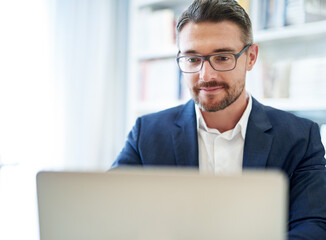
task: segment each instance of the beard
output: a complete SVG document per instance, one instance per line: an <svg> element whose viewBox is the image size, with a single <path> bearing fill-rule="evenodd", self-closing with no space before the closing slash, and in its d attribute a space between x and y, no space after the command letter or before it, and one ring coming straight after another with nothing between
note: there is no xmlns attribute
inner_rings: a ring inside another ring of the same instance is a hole
<svg viewBox="0 0 326 240"><path fill-rule="evenodd" d="M239 86L235 86L234 88L231 88L227 83L223 82L209 81L211 82L205 82L197 83L191 90L191 94L194 101L198 106L201 110L209 112L216 112L224 109L229 106L237 100L243 91L244 89L244 83ZM221 100L220 101L214 100L216 96L214 94L208 95L206 96L207 100L205 101L199 97L200 89L200 88L204 88L202 87L223 87L226 93L226 96Z"/></svg>

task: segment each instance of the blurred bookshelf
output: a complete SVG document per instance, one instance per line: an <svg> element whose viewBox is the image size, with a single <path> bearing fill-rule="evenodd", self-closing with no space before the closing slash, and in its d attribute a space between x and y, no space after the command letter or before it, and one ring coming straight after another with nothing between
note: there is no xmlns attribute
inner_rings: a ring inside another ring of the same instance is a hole
<svg viewBox="0 0 326 240"><path fill-rule="evenodd" d="M298 112L319 111L326 121L326 2L321 0L238 0L249 14L253 22L254 40L259 46L259 59L255 67L247 76L247 88L252 95L264 104L279 108L287 111ZM190 97L188 90L182 80L182 76L177 67L175 60L178 51L174 32L176 21L181 13L193 1L185 0L131 0L130 7L130 44L128 97L128 130L132 126L138 116L176 106L186 102Z"/></svg>
<svg viewBox="0 0 326 240"><path fill-rule="evenodd" d="M311 36L326 35L326 20L322 20L322 21L308 23L289 26L281 27L273 29L260 30L260 31L255 32L255 41L259 43L262 42L270 42L284 40L295 40L299 38L310 40Z"/></svg>

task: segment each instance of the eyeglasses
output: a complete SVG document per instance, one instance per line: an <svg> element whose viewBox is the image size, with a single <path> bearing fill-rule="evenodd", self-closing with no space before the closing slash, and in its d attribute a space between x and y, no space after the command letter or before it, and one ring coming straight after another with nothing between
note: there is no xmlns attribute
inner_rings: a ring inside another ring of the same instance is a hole
<svg viewBox="0 0 326 240"><path fill-rule="evenodd" d="M213 69L217 71L229 71L233 70L236 66L237 62L237 59L253 44L248 44L238 53L237 54L229 53L225 53L203 56L192 55L190 56L181 56L176 58L178 66L183 73L194 73L199 72L202 68L205 60L206 61L207 60L210 64Z"/></svg>

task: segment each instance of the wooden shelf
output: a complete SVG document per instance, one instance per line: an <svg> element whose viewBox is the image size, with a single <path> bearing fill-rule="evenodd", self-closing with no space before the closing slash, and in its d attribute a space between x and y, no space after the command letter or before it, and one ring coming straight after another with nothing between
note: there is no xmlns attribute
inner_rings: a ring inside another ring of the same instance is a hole
<svg viewBox="0 0 326 240"><path fill-rule="evenodd" d="M326 110L326 102L321 100L322 99L305 99L305 98L301 100L297 99L289 99L283 98L285 99L258 99L262 104L276 108L288 111L302 111L313 110L311 111L318 110Z"/></svg>
<svg viewBox="0 0 326 240"><path fill-rule="evenodd" d="M297 25L283 27L281 28L264 30L254 33L254 41L258 43L269 42L281 40L285 40L289 41L290 39L303 38L310 38L319 35L326 35L326 20L322 21L308 23Z"/></svg>
<svg viewBox="0 0 326 240"><path fill-rule="evenodd" d="M142 52L138 54L138 60L141 61L154 60L159 59L174 58L177 56L178 50L176 46L168 49L162 50L158 50Z"/></svg>

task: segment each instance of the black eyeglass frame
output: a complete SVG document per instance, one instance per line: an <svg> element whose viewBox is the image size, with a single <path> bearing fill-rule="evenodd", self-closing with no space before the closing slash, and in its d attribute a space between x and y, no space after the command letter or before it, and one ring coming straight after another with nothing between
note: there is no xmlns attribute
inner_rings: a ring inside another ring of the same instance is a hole
<svg viewBox="0 0 326 240"><path fill-rule="evenodd" d="M222 72L231 71L235 69L237 64L237 59L253 44L247 44L240 52L236 54L232 53L222 53L202 56L196 55L178 56L176 59L179 69L184 73L196 73L200 71L201 71L202 68L205 61L207 60L212 68L216 71ZM233 68L232 69L224 70L219 70L215 69L210 61L210 57L214 56L225 55L227 54L228 55L233 55L235 58L235 63ZM201 64L201 65L198 71L193 72L189 72L183 71L182 70L179 64L179 62L180 58L184 58L185 57L193 57L200 58L202 59Z"/></svg>

